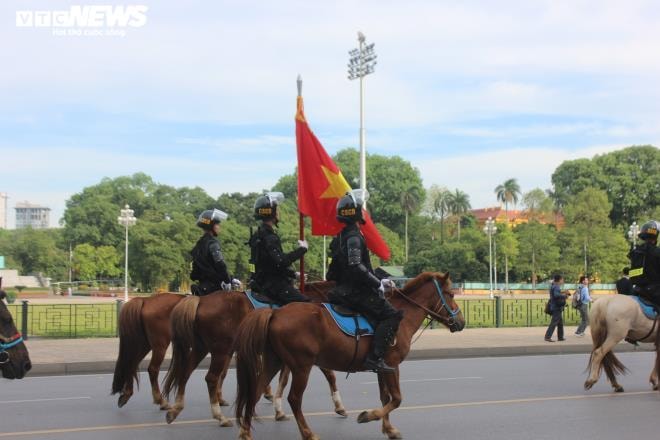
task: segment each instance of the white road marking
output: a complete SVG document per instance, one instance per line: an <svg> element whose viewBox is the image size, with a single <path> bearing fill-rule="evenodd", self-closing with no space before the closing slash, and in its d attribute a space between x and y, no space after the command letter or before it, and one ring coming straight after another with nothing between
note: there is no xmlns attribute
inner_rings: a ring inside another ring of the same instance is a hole
<svg viewBox="0 0 660 440"><path fill-rule="evenodd" d="M441 381L464 380L475 380L484 379L483 377L475 376L468 376L466 377L458 377L438 378L422 379L418 379L400 380L400 383L413 382L424 382ZM378 384L378 381L372 381L370 382L361 382L361 384L369 385L372 384Z"/></svg>
<svg viewBox="0 0 660 440"><path fill-rule="evenodd" d="M657 395L658 391L641 391L637 392L570 395L545 397L537 397L502 400L475 401L411 406L402 406L396 411L407 411L484 406L495 405L506 405L528 403L538 403L550 401L562 401L598 399L602 398L621 399L628 397L653 394ZM47 435L70 433L152 428L169 426L166 422L154 422L150 423L115 425L107 425L71 428L63 428L28 431L6 432L0 432L0 438L13 438L21 436L38 436L42 438ZM174 425L185 425L218 424L215 420L203 419L194 420L178 421ZM324 416L336 416L335 412L317 412L305 413L305 417ZM364 410L348 410L347 414L359 414ZM275 416L261 416L260 420L273 420ZM228 420L235 421L234 417Z"/></svg>
<svg viewBox="0 0 660 440"><path fill-rule="evenodd" d="M20 400L0 401L0 404L28 403L41 402L57 401L76 400L91 399L91 396L77 396L75 397L51 398L30 399L28 400Z"/></svg>

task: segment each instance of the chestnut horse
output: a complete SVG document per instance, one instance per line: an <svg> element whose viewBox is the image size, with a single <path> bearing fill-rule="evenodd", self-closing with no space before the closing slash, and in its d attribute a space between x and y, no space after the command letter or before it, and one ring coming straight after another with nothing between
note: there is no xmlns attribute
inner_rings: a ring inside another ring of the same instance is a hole
<svg viewBox="0 0 660 440"><path fill-rule="evenodd" d="M3 377L7 379L22 379L25 375L32 367L27 348L23 342L23 338L16 328L12 317L7 307L3 301L7 296L6 291L0 290L0 367Z"/></svg>
<svg viewBox="0 0 660 440"><path fill-rule="evenodd" d="M118 404L120 408L126 404L133 394L134 383L139 384L138 368L140 363L151 350L151 358L148 368L148 373L151 385L153 403L159 406L161 410L169 409L169 405L159 389L158 375L171 339L170 322L170 316L173 309L186 295L171 293L163 293L144 298L133 298L122 307L119 318L119 354L116 362L112 386L112 395L119 393Z"/></svg>
<svg viewBox="0 0 660 440"><path fill-rule="evenodd" d="M633 297L625 295L613 295L596 300L591 309L590 323L593 347L587 368L589 375L583 387L588 390L597 382L603 368L615 392L624 392L623 387L616 381L616 374L626 372L626 368L612 351L617 344L625 338L632 341L656 343L656 359L649 380L654 390L658 390L658 370L660 366L660 355L658 343L658 333L659 323L645 316L639 304Z"/></svg>
<svg viewBox="0 0 660 440"><path fill-rule="evenodd" d="M308 440L319 439L308 426L301 410L303 394L307 385L310 370L313 365L339 371L349 371L352 365L361 365L369 352L369 344L362 344L356 352L355 339L346 335L339 329L326 309L322 305L305 303L293 303L279 310L261 309L247 317L238 328L236 339L236 357L237 379L236 416L240 426L239 439L252 439L250 431L258 398L264 387L283 364L290 368L292 375L292 383L288 399L303 439ZM465 322L461 312L454 300L449 276L436 273L423 273L407 283L403 290L394 289L390 301L398 309L404 311L404 317L400 324L394 344L385 356L386 364L397 367L394 373L378 373L378 379L382 408L362 412L356 420L361 423L382 419L382 430L390 439L401 438L401 433L389 422L389 413L398 407L402 399L399 382L399 365L409 353L412 337L427 316L443 323L453 332L463 330Z"/></svg>
<svg viewBox="0 0 660 440"><path fill-rule="evenodd" d="M222 414L221 407L228 405L222 398L222 385L232 356L236 329L246 316L255 310L253 305L243 292L220 292L201 297L188 297L174 308L171 319L172 331L172 361L163 385L165 395L176 393L175 402L167 412L166 419L168 423L172 423L184 408L185 388L190 375L207 354L211 352L211 362L206 378L211 408L212 416L219 421L221 426L233 426L232 422ZM330 282L309 283L304 293L314 300L327 300L327 293L334 284ZM336 380L333 372L325 369L324 373L329 383L336 412L341 415L346 414L336 387ZM285 369L280 377L280 386L275 400L276 420L287 419L281 408L281 392L288 376ZM266 390L267 383L262 391Z"/></svg>

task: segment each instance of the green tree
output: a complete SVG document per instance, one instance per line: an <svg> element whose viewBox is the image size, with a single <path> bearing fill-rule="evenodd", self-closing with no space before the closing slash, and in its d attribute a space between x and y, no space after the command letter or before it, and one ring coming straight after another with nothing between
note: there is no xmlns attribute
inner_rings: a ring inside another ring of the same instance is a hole
<svg viewBox="0 0 660 440"><path fill-rule="evenodd" d="M503 258L504 262L505 280L506 289L508 292L509 278L509 261L515 261L519 253L518 246L518 241L515 233L510 228L505 225L503 225L498 231L495 237L497 245L499 259Z"/></svg>
<svg viewBox="0 0 660 440"><path fill-rule="evenodd" d="M401 193L400 198L401 207L402 207L405 213L405 230L404 234L405 238L405 261L407 261L409 256L408 231L408 219L409 215L416 211L419 207L420 201L418 198L418 192L413 188L408 188Z"/></svg>
<svg viewBox="0 0 660 440"><path fill-rule="evenodd" d="M444 241L444 220L449 211L450 192L446 188L435 185L432 185L428 192L427 200L428 210L430 212L433 219L437 219L440 223L440 240L442 244Z"/></svg>
<svg viewBox="0 0 660 440"><path fill-rule="evenodd" d="M605 192L594 188L587 188L570 199L565 209L566 222L567 226L559 233L558 240L561 250L561 270L567 279L576 279L582 274L608 282L615 280L621 269L627 262L627 254L629 246L622 231L613 230L609 216L612 206Z"/></svg>
<svg viewBox="0 0 660 440"><path fill-rule="evenodd" d="M511 178L506 180L503 184L498 185L495 189L495 193L498 201L505 203L505 209L508 223L509 219L508 214L508 209L509 203L517 204L521 193L520 187L515 178Z"/></svg>
<svg viewBox="0 0 660 440"><path fill-rule="evenodd" d="M548 196L546 192L539 188L536 188L522 195L522 200L529 219L539 220L540 218L552 213L554 206L552 199Z"/></svg>
<svg viewBox="0 0 660 440"><path fill-rule="evenodd" d="M555 228L533 221L528 223L517 226L515 232L518 242L518 256L516 260L516 271L524 277L530 277L535 290L538 277L547 278L558 267L560 255Z"/></svg>
<svg viewBox="0 0 660 440"><path fill-rule="evenodd" d="M614 225L627 225L637 220L647 212L660 204L660 150L656 147L649 145L645 146L634 146L602 155L596 156L592 159L581 159L563 162L555 171L552 176L553 190L553 197L560 206L565 206L571 198L589 187L597 188L606 192L612 205L609 215Z"/></svg>
<svg viewBox="0 0 660 440"><path fill-rule="evenodd" d="M448 197L447 205L449 212L457 218L457 238L460 242L461 221L462 216L468 212L471 208L468 194L458 189L456 189L454 193L449 193L447 197Z"/></svg>
<svg viewBox="0 0 660 440"><path fill-rule="evenodd" d="M39 274L56 279L62 279L67 270L67 254L57 246L61 233L59 229L39 229L25 228L6 232L4 238L0 242L0 255L7 256L7 266L16 269L23 274Z"/></svg>

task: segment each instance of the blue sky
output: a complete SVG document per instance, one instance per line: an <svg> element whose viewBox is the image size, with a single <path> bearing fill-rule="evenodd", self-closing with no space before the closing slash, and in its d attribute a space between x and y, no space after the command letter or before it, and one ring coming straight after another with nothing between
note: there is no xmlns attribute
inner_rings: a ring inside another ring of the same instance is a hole
<svg viewBox="0 0 660 440"><path fill-rule="evenodd" d="M13 225L13 205L22 199L52 207L54 226L69 196L102 179L144 171L162 183L177 186L200 186L215 197L226 191L257 191L269 187L295 167L294 116L297 74L303 75L307 120L330 153L358 145L358 84L346 78L347 51L355 47L358 29L377 45L378 65L366 85L367 151L402 156L419 169L426 187L433 184L466 190L475 208L495 204L493 188L507 178L516 177L524 190L550 187L550 173L564 160L591 156L634 144L660 144L660 8L652 1L547 1L328 2L322 5L301 1L255 2L190 1L72 2L52 1L3 1L0 10L0 192L9 193L9 225ZM72 4L148 5L144 27L127 29L125 37L92 37L54 36L49 28L16 28L16 10L66 9Z"/></svg>

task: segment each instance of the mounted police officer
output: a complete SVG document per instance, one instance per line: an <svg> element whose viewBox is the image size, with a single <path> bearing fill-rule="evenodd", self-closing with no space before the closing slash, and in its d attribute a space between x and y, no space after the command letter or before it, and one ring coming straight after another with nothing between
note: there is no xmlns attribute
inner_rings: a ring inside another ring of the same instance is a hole
<svg viewBox="0 0 660 440"><path fill-rule="evenodd" d="M641 297L650 300L660 311L660 250L657 246L658 234L660 227L659 221L649 221L642 226L638 236L643 242L630 251L629 256L631 263L631 268L629 272L630 280L633 284L633 292Z"/></svg>
<svg viewBox="0 0 660 440"><path fill-rule="evenodd" d="M281 192L270 192L256 198L254 208L254 218L261 221L257 230L251 237L248 243L251 250L250 262L254 267L250 283L250 288L255 291L264 294L277 304L282 305L292 302L306 302L311 300L302 294L294 287L293 282L297 275L291 267L292 263L298 260L307 252L308 246L307 242L303 240L298 240L298 248L289 253L284 253L282 247L280 239L274 228L279 224L279 212L278 205L285 199Z"/></svg>
<svg viewBox="0 0 660 440"><path fill-rule="evenodd" d="M384 288L392 286L391 280L385 278L381 280L374 274L365 240L360 230L358 223L364 224L362 208L369 195L365 190L350 191L337 202L337 220L345 224L344 228L332 241L330 245L332 259L326 279L336 281L337 285L331 295L331 300L347 306L364 315L376 327L371 350L363 365L364 370L392 373L396 370L385 363L384 358L388 346L395 336L403 313L395 309L384 297Z"/></svg>
<svg viewBox="0 0 660 440"><path fill-rule="evenodd" d="M220 230L220 223L228 218L227 214L217 209L203 211L199 216L196 225L204 230L204 234L197 242L191 252L193 261L190 278L199 282L198 285L191 286L192 294L202 296L220 290L231 290L232 286L240 287L241 283L238 279L233 279L229 274L221 250L220 244L217 238Z"/></svg>

